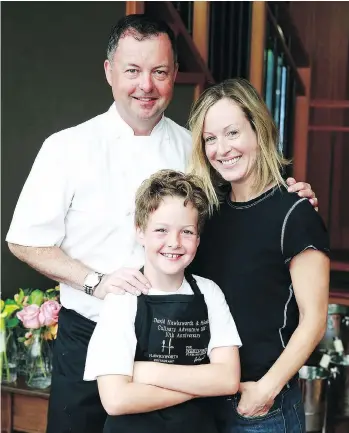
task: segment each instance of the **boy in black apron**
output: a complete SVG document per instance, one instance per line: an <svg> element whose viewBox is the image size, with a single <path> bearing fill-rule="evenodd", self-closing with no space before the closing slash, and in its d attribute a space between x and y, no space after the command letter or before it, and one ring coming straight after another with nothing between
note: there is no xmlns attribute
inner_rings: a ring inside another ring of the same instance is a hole
<svg viewBox="0 0 349 433"><path fill-rule="evenodd" d="M118 295L108 294L89 345L84 376L85 380L97 380L101 401L108 415L104 429L104 433L215 433L216 429L211 410L203 397L234 394L238 388L240 376L238 348L241 344L234 322L224 297L217 285L210 280L185 273L185 269L194 258L199 241L199 235L209 209L208 200L195 177L169 170L162 170L143 183L137 192L135 218L138 240L144 246L145 254L144 274L153 286L148 295L136 297L130 294Z"/></svg>

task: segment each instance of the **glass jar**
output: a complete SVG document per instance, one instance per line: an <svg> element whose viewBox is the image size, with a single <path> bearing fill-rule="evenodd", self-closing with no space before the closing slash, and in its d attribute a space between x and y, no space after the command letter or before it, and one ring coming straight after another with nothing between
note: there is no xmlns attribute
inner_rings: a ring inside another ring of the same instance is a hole
<svg viewBox="0 0 349 433"><path fill-rule="evenodd" d="M26 383L28 387L43 389L48 388L51 384L52 362L52 356L51 349L47 341L43 337L43 335L40 331L34 330L32 335L30 344L28 345L27 352L26 379Z"/></svg>

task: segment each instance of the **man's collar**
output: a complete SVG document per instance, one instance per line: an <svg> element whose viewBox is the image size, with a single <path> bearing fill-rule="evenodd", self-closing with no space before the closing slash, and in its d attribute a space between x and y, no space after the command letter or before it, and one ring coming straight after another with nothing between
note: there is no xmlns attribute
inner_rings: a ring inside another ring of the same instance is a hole
<svg viewBox="0 0 349 433"><path fill-rule="evenodd" d="M114 102L111 106L108 111L109 119L111 127L115 132L116 136L121 137L128 136L134 136L134 132L132 128L123 120L118 111ZM150 135L151 136L155 135L162 130L164 126L165 118L164 113L159 122L155 126L152 131Z"/></svg>

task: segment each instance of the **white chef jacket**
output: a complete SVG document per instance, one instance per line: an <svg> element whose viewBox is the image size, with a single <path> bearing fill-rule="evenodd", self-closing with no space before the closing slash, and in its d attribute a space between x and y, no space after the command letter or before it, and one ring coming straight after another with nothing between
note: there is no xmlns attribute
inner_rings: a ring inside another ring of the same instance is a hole
<svg viewBox="0 0 349 433"><path fill-rule="evenodd" d="M135 193L141 182L160 169L170 169L185 171L191 148L191 137L189 131L164 116L154 128L150 136L134 136L133 129L119 116L114 103L107 112L74 127L55 133L45 141L37 157L19 198L6 240L11 243L27 246L41 247L58 246L69 256L80 261L90 268L103 273L110 273L121 267L140 267L144 264L143 249L136 241L134 225ZM60 284L62 305L77 312L90 319L96 321L98 317L101 301L65 284Z"/></svg>

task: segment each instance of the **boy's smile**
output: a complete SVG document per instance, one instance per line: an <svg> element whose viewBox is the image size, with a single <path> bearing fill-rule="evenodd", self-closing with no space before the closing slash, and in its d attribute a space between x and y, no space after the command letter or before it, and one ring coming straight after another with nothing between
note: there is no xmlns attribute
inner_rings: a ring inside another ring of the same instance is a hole
<svg viewBox="0 0 349 433"><path fill-rule="evenodd" d="M176 260L183 256L183 254L177 254L165 253L161 253L161 255L167 258L172 260Z"/></svg>
<svg viewBox="0 0 349 433"><path fill-rule="evenodd" d="M199 242L199 237L197 229L198 219L198 210L194 208L190 202L184 207L184 198L167 196L162 201L159 207L149 215L145 230L137 229L138 239L145 249L145 269L148 278L161 281L163 286L168 285L173 289L173 285L180 286L183 279L184 270L191 262L194 258ZM159 287L159 289L166 290L166 287Z"/></svg>

